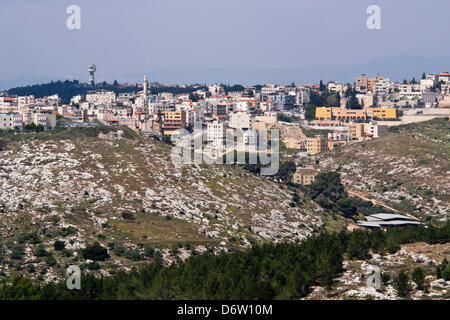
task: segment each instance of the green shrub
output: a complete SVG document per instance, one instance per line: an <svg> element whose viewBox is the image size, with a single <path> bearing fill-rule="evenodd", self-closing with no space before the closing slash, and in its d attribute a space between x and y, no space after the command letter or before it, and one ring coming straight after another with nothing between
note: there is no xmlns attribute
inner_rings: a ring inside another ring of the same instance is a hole
<svg viewBox="0 0 450 320"><path fill-rule="evenodd" d="M135 219L134 214L130 211L126 211L122 213L122 218L126 220L133 220Z"/></svg>
<svg viewBox="0 0 450 320"><path fill-rule="evenodd" d="M65 247L65 242L60 240L58 240L54 242L54 248L56 251L60 251L64 249Z"/></svg>
<svg viewBox="0 0 450 320"><path fill-rule="evenodd" d="M411 287L409 283L409 275L403 271L401 271L394 277L393 282L394 289L398 292L397 293L400 297L404 297L408 296L411 290Z"/></svg>
<svg viewBox="0 0 450 320"><path fill-rule="evenodd" d="M104 261L108 259L110 257L106 248L105 248L98 243L95 243L95 244L87 246L86 248L81 251L82 253L83 258L86 259L97 261Z"/></svg>
<svg viewBox="0 0 450 320"><path fill-rule="evenodd" d="M417 287L419 290L423 290L424 289L425 281L425 272L423 268L419 267L418 267L414 269L412 275L412 280L416 283Z"/></svg>
<svg viewBox="0 0 450 320"><path fill-rule="evenodd" d="M39 245L34 252L34 255L37 257L44 257L48 255L48 253L43 245Z"/></svg>

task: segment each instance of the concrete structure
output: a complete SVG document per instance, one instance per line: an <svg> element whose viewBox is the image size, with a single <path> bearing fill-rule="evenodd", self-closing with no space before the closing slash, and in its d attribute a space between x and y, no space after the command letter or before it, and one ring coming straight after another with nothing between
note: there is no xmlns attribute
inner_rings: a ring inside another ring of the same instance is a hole
<svg viewBox="0 0 450 320"><path fill-rule="evenodd" d="M328 150L328 139L323 136L319 135L314 138L307 138L307 151L310 155L314 155Z"/></svg>
<svg viewBox="0 0 450 320"><path fill-rule="evenodd" d="M356 78L355 85L357 90L366 89L368 88L368 79L367 75L363 74L360 77Z"/></svg>
<svg viewBox="0 0 450 320"><path fill-rule="evenodd" d="M223 122L219 122L217 120L207 124L207 130L206 134L207 138L207 143L214 149L220 149L224 147L225 146L226 132L226 124Z"/></svg>
<svg viewBox="0 0 450 320"><path fill-rule="evenodd" d="M348 125L351 139L356 140L361 140L364 135L364 124L363 124L352 123Z"/></svg>
<svg viewBox="0 0 450 320"><path fill-rule="evenodd" d="M379 124L375 121L371 121L370 123L366 124L365 125L365 133L371 135L373 135L373 138L377 138L381 137L386 136L390 133L389 132L388 126Z"/></svg>
<svg viewBox="0 0 450 320"><path fill-rule="evenodd" d="M101 92L86 94L86 101L93 105L97 106L102 105L110 105L116 102L116 96L114 92L103 91Z"/></svg>
<svg viewBox="0 0 450 320"><path fill-rule="evenodd" d="M236 112L231 115L230 124L229 122L229 127L235 129L247 129L251 128L251 118L250 114L243 112Z"/></svg>
<svg viewBox="0 0 450 320"><path fill-rule="evenodd" d="M19 113L14 113L10 112L12 113L0 113L0 130L9 130L20 129L22 128L23 120L22 115Z"/></svg>
<svg viewBox="0 0 450 320"><path fill-rule="evenodd" d="M94 84L95 86L95 77L94 75L96 71L96 65L91 64L91 65L88 66L89 80L89 85L93 86Z"/></svg>
<svg viewBox="0 0 450 320"><path fill-rule="evenodd" d="M366 217L366 221L357 221L357 225L361 227L371 229L375 229L380 228L385 229L388 227L396 227L417 226L422 224L415 219L407 216L398 214L378 213L379 214L374 214Z"/></svg>
<svg viewBox="0 0 450 320"><path fill-rule="evenodd" d="M50 110L43 110L37 109L39 110L34 110L28 111L23 113L23 121L24 125L28 125L33 123L38 126L38 125L42 125L43 126L45 130L50 130L55 128L56 126L56 113Z"/></svg>
<svg viewBox="0 0 450 320"><path fill-rule="evenodd" d="M308 185L312 184L315 180L317 174L315 170L311 168L297 168L291 180L292 183L294 183L302 185Z"/></svg>
<svg viewBox="0 0 450 320"><path fill-rule="evenodd" d="M349 132L345 132L340 130L336 130L331 133L328 133L328 139L335 140L333 141L347 142L351 140L352 140L352 136ZM330 142L328 148L331 149L330 146Z"/></svg>
<svg viewBox="0 0 450 320"><path fill-rule="evenodd" d="M395 108L366 108L365 110L368 117L370 118L383 119L383 120L388 119L396 119L397 117L397 109Z"/></svg>
<svg viewBox="0 0 450 320"><path fill-rule="evenodd" d="M186 116L185 112L181 111L173 111L169 112L164 112L162 113L163 117L163 133L166 135L170 135L175 134L177 130L184 128L186 125Z"/></svg>

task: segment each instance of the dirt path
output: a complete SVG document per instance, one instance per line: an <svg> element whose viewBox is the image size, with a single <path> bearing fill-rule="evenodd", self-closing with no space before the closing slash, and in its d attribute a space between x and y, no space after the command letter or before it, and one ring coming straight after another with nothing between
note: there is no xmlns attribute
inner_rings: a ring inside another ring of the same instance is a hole
<svg viewBox="0 0 450 320"><path fill-rule="evenodd" d="M359 190L355 190L347 187L346 190L347 191L349 195L355 196L363 200L369 201L376 205L378 205L390 210L396 213L400 214L399 211L389 206L384 203L374 199L369 198L367 193L362 192ZM417 218L407 213L402 212L401 214L405 215L414 219L418 219Z"/></svg>

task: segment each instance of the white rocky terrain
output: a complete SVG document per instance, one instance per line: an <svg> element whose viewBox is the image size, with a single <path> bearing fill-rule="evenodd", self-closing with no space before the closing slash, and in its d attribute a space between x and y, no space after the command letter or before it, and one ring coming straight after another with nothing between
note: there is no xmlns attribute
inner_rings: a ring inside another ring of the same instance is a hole
<svg viewBox="0 0 450 320"><path fill-rule="evenodd" d="M292 193L283 186L230 165L195 165L175 166L171 162L169 145L151 139L119 138L116 133L88 135L72 130L72 136L46 133L19 139L6 139L6 148L0 152L0 231L4 239L17 244L17 236L24 233L37 232L49 248L56 239L64 240L68 249L74 250L85 247L87 243L98 241L106 246L109 242L120 241L131 248L140 243L149 243L162 247L167 247L174 243L187 242L212 248L247 247L253 242L267 240L280 241L302 239L312 234L313 230L322 225L321 209L312 202L306 201L295 207L291 207ZM32 260L32 245L26 244L26 256ZM134 219L126 221L121 215L128 211Z"/></svg>
<svg viewBox="0 0 450 320"><path fill-rule="evenodd" d="M318 168L323 171L339 169L345 185L353 190L360 191L370 198L385 204L401 212L413 214L418 217L444 221L448 218L450 211L450 126L449 120L441 119L436 119L429 122L401 126L388 136L370 141L359 142L349 146L341 147L329 152L317 156Z"/></svg>
<svg viewBox="0 0 450 320"><path fill-rule="evenodd" d="M304 299L330 299L334 300L345 299L349 299L364 300L368 299L381 300L396 300L400 298L392 283L392 279L398 271L402 270L411 275L412 270L417 267L422 267L427 274L425 278L426 290L418 290L416 284L410 279L411 292L407 298L415 300L428 299L450 299L450 282L443 279L437 279L435 273L436 266L441 263L442 259L449 257L450 251L450 244L440 244L430 245L423 243L417 243L415 244L403 245L401 250L394 254L390 254L383 256L377 254L373 254L371 259L364 261L356 260L344 261L343 267L345 271L335 280L335 284L331 290L327 290L322 287L314 287L312 293ZM381 290L378 290L373 287L367 285L368 278L373 274L375 267L379 267L382 273L390 275L390 280L382 285Z"/></svg>

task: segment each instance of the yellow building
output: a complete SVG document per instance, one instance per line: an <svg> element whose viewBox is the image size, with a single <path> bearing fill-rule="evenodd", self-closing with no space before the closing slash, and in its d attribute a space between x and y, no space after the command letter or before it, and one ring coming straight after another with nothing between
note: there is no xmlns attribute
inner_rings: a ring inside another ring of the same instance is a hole
<svg viewBox="0 0 450 320"><path fill-rule="evenodd" d="M322 120L329 120L337 117L341 109L340 107L320 107L316 108L316 118Z"/></svg>
<svg viewBox="0 0 450 320"><path fill-rule="evenodd" d="M328 150L328 139L323 136L318 135L314 138L308 138L307 141L307 151L310 155L314 155Z"/></svg>
<svg viewBox="0 0 450 320"><path fill-rule="evenodd" d="M331 108L323 107L317 107L316 109L316 113L315 117L318 119L324 120L328 120L332 118L332 112Z"/></svg>
<svg viewBox="0 0 450 320"><path fill-rule="evenodd" d="M336 114L335 116L338 120L343 121L357 120L358 121L366 120L367 116L367 115L365 110L355 109L339 109Z"/></svg>
<svg viewBox="0 0 450 320"><path fill-rule="evenodd" d="M294 174L291 180L292 183L294 183L302 185L308 185L312 184L315 180L316 175L317 175L315 170L314 169L302 168L298 168Z"/></svg>
<svg viewBox="0 0 450 320"><path fill-rule="evenodd" d="M366 111L368 116L372 118L383 119L396 119L397 115L396 108L367 108Z"/></svg>

